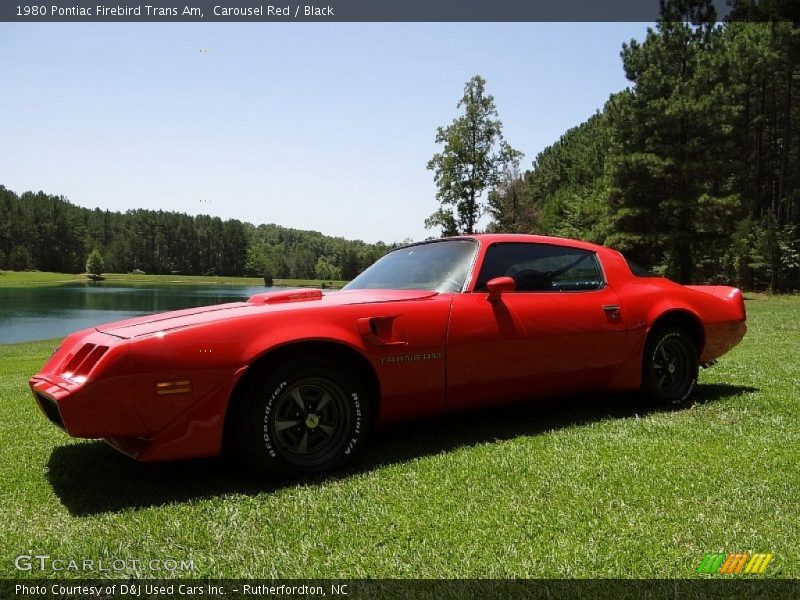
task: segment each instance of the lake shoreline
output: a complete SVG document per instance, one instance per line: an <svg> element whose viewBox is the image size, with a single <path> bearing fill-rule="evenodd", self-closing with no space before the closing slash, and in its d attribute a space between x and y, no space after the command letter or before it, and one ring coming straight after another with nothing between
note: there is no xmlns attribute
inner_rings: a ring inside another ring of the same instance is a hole
<svg viewBox="0 0 800 600"><path fill-rule="evenodd" d="M134 285L147 284L190 285L224 285L265 286L263 278L239 276L164 275L121 273L111 273L103 275L103 283L124 283ZM73 274L37 271L0 271L0 287L35 287L45 285L53 285L83 283L89 283L93 281L85 274ZM331 289L338 289L344 286L348 281L307 279L289 279L275 278L271 285L275 287L309 287Z"/></svg>
<svg viewBox="0 0 800 600"><path fill-rule="evenodd" d="M292 287L265 286L262 280L255 280L251 285L246 277L236 281L220 278L209 281L199 277L181 280L171 276L139 276L108 279L100 281L77 279L71 281L57 280L40 283L23 283L0 286L0 344L46 339L65 336L74 331L147 315L235 302L244 302L254 295L272 292L282 292L288 289L307 289L296 284L309 283L324 283L326 288L334 292L332 282L291 281Z"/></svg>

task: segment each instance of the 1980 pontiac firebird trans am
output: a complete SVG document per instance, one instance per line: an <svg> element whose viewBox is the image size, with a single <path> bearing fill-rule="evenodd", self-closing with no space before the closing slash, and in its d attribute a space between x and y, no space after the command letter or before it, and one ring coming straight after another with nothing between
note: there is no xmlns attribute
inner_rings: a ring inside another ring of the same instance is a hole
<svg viewBox="0 0 800 600"><path fill-rule="evenodd" d="M739 289L721 286L683 286L641 270L612 249L573 240L529 235L489 234L450 238L405 246L390 252L339 292L291 290L257 294L246 301L133 318L80 331L67 337L30 384L37 403L51 421L75 437L100 438L138 461L155 461L217 455L224 441L231 441L258 470L270 474L314 473L334 468L351 456L375 424L551 395L596 390L640 390L644 396L668 406L687 405L698 380L698 368L712 363L741 340L746 330L744 300Z"/></svg>

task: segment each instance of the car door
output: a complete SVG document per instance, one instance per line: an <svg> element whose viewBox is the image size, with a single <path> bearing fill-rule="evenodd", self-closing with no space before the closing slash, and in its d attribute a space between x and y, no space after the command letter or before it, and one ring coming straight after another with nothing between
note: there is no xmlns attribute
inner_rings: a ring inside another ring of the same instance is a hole
<svg viewBox="0 0 800 600"><path fill-rule="evenodd" d="M620 298L605 280L599 258L589 250L556 245L512 242L494 244L487 249L473 291L456 294L452 305L447 342L447 403L451 405L479 404L596 388L604 385L627 352L627 335ZM486 285L489 280L501 276L513 277L517 290L502 293L496 301L490 301Z"/></svg>

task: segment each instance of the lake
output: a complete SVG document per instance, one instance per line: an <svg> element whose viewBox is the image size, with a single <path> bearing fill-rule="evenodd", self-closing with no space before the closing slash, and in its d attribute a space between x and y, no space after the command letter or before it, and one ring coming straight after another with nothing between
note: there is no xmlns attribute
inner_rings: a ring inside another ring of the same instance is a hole
<svg viewBox="0 0 800 600"><path fill-rule="evenodd" d="M46 285L30 287L0 287L0 344L64 337L74 331L87 327L140 315L220 303L242 301L254 294L283 289L276 287L229 285L130 285L106 282L87 282L61 285Z"/></svg>

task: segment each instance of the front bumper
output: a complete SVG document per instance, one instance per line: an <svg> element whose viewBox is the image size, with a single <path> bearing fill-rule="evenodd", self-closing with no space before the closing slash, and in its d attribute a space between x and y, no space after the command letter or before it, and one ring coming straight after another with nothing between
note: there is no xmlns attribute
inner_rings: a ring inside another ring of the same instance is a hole
<svg viewBox="0 0 800 600"><path fill-rule="evenodd" d="M247 368L211 354L199 352L197 339L179 332L166 336L152 336L132 341L89 329L74 334L65 339L43 367L29 382L36 403L47 419L73 437L105 440L116 449L140 461L152 461L215 455L219 453L228 401L239 378Z"/></svg>
<svg viewBox="0 0 800 600"><path fill-rule="evenodd" d="M49 421L73 437L100 438L119 451L139 461L147 462L213 456L220 452L227 405L237 381L246 369L240 368L233 372L221 383L191 404L187 409L159 430L150 432L136 410L136 394L129 391L135 389L132 383L128 385L129 393L125 396L103 393L104 386L99 382L87 387L71 390L39 376L32 378L30 384L36 402L40 410Z"/></svg>

